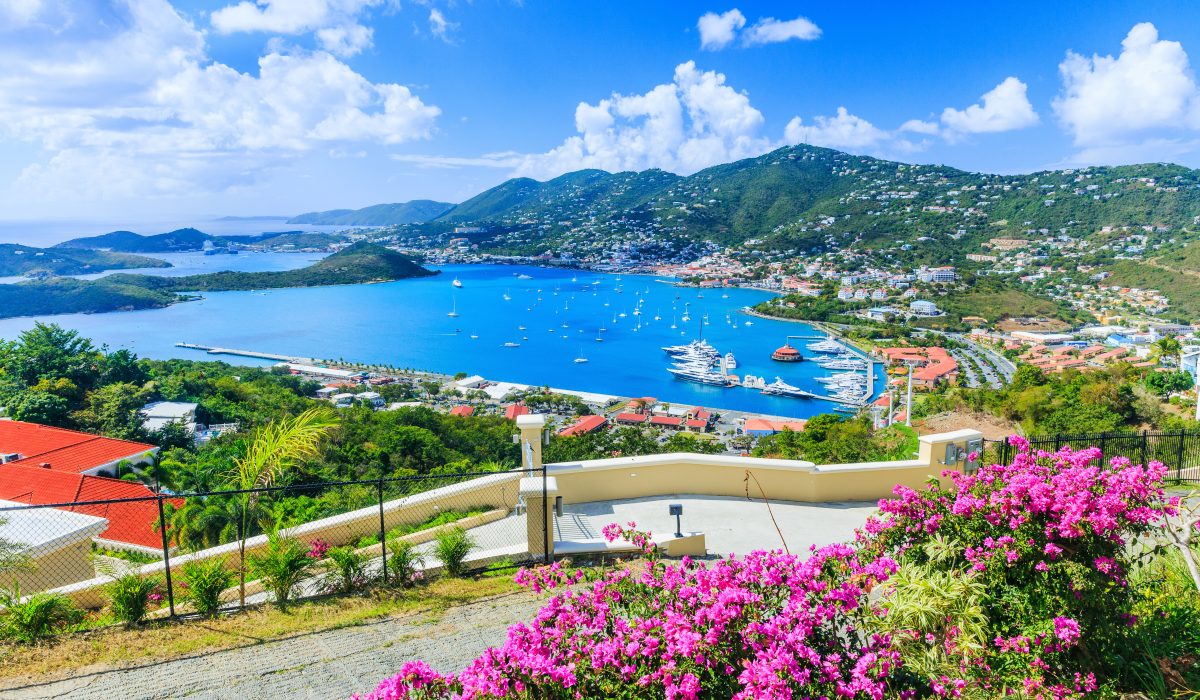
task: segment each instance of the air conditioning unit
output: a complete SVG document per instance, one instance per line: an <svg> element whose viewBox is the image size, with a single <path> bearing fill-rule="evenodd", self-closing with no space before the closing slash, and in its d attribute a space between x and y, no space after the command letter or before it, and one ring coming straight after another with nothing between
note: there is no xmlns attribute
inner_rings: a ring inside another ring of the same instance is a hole
<svg viewBox="0 0 1200 700"><path fill-rule="evenodd" d="M18 453L0 453L0 464L6 464L21 459L21 455Z"/></svg>

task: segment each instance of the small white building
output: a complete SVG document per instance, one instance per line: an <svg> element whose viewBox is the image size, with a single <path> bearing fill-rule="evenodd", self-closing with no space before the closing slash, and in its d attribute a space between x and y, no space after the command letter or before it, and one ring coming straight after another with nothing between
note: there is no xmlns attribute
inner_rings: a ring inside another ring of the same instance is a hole
<svg viewBox="0 0 1200 700"><path fill-rule="evenodd" d="M6 573L14 577L24 595L94 578L96 575L91 556L91 540L108 528L109 521L105 518L53 508L25 508L0 513L0 538L16 544L32 566ZM0 507L21 507L29 504L0 500ZM6 586L13 584L10 578L4 582Z"/></svg>
<svg viewBox="0 0 1200 700"><path fill-rule="evenodd" d="M142 419L142 425L149 432L154 432L173 422L182 423L189 433L194 435L197 429L196 416L197 403L170 401L157 401L146 405L138 412Z"/></svg>
<svg viewBox="0 0 1200 700"><path fill-rule="evenodd" d="M359 402L370 405L376 408L384 407L384 402L380 394L376 392L368 391L366 392L362 392L356 395L356 398Z"/></svg>
<svg viewBox="0 0 1200 700"><path fill-rule="evenodd" d="M939 314L937 306L932 302L925 300L915 300L909 303L909 309L912 313L923 316L935 316Z"/></svg>
<svg viewBox="0 0 1200 700"><path fill-rule="evenodd" d="M332 402L337 407L342 408L351 406L355 400L355 394L351 393L340 393L331 397Z"/></svg>
<svg viewBox="0 0 1200 700"><path fill-rule="evenodd" d="M340 392L340 389L336 387L323 387L315 391L317 398L328 400Z"/></svg>

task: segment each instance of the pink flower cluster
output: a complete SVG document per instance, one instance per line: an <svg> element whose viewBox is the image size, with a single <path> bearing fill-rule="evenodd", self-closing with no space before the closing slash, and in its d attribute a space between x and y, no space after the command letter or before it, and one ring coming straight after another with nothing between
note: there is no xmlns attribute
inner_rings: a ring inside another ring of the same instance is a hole
<svg viewBox="0 0 1200 700"><path fill-rule="evenodd" d="M640 573L621 568L580 589L566 588L553 597L531 623L512 626L504 646L487 652L456 676L432 679L409 668L382 684L364 700L393 700L422 697L491 698L561 696L564 688L578 698L622 696L623 689L642 688L646 697L686 698L727 697L742 699L788 697L842 697L883 698L900 656L886 635L858 634L861 616L872 614L866 604L869 590L895 572L895 562L881 559L862 566L852 546L836 545L815 551L808 559L775 552L759 552L702 566L685 559L679 565L655 564ZM523 582L540 585L578 580L557 571L522 577ZM429 687L446 682L445 695L429 696Z"/></svg>
<svg viewBox="0 0 1200 700"><path fill-rule="evenodd" d="M320 560L325 558L331 546L329 542L319 538L311 541L308 556L309 557L316 560Z"/></svg>

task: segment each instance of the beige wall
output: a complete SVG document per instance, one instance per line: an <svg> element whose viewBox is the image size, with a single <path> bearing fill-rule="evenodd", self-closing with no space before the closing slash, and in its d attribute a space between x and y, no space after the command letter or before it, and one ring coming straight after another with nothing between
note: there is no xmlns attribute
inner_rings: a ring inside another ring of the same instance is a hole
<svg viewBox="0 0 1200 700"><path fill-rule="evenodd" d="M962 467L942 465L939 460L950 442L965 447L967 441L981 436L976 430L921 437L918 459L858 464L816 465L810 462L681 453L554 464L548 465L549 474L556 478L559 492L565 503L617 500L678 494L690 494L745 497L748 489L750 497L802 502L867 501L888 497L897 483L918 489L932 476L940 476L945 469Z"/></svg>
<svg viewBox="0 0 1200 700"><path fill-rule="evenodd" d="M96 573L92 565L90 541L85 539L41 556L33 560L31 568L8 573L14 575L23 595L29 594L94 578ZM7 586L11 584L11 580L4 580L0 585Z"/></svg>
<svg viewBox="0 0 1200 700"><path fill-rule="evenodd" d="M546 465L565 503L687 494L745 497L747 470L759 483L750 482L750 497L761 498L758 485L769 499L807 502L876 500L890 495L896 483L919 489L927 479L953 467L938 463L948 443L965 447L968 441L982 437L978 431L966 430L921 437L918 459L864 464L816 465L809 462L681 453ZM505 507L516 502L522 472L506 472L436 489L384 504L386 528L418 523L441 511L452 508ZM338 545L378 532L379 517L377 505L292 528L288 533L305 540L320 538ZM59 588L84 607L102 607L106 602L101 592L106 579L98 578ZM173 571L187 560L216 556L236 557L236 542L193 554L171 557ZM533 421L521 426L531 445L537 444L540 427ZM247 552L258 551L266 545L266 537L259 536L247 541ZM162 574L162 562L140 567L144 574ZM552 498L544 506L552 507Z"/></svg>

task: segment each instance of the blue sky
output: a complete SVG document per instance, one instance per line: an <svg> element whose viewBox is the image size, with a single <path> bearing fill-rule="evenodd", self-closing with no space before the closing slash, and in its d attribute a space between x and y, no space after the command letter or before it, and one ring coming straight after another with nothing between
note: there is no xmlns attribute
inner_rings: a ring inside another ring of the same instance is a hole
<svg viewBox="0 0 1200 700"><path fill-rule="evenodd" d="M517 174L544 178L576 168L634 169L660 167L684 173L800 141L911 162L939 162L974 170L1013 172L1082 164L1167 160L1200 167L1200 95L1188 53L1200 51L1200 15L1186 3L925 3L750 3L341 0L2 0L0 12L0 219L73 218L140 219L283 213L425 198L459 201Z"/></svg>

